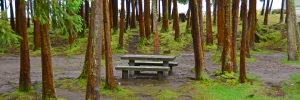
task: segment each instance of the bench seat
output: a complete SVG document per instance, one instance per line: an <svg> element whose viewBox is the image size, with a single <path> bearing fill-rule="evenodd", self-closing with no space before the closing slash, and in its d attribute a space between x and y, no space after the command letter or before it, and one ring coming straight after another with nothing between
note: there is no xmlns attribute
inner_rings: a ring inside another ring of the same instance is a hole
<svg viewBox="0 0 300 100"><path fill-rule="evenodd" d="M135 66L146 65L160 66L163 66L163 62L162 61L158 62L150 61L135 61L134 65L135 63ZM169 67L178 66L178 62L169 62Z"/></svg>
<svg viewBox="0 0 300 100"><path fill-rule="evenodd" d="M122 78L124 79L128 79L129 75L129 71L157 71L159 81L160 79L161 81L164 77L164 72L169 71L170 69L170 67L160 66L116 66L115 69L118 70L122 70Z"/></svg>

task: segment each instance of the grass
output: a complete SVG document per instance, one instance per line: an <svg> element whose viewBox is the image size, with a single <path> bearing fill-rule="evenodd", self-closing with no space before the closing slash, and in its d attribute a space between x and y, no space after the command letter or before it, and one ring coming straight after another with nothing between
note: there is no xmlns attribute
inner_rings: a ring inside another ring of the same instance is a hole
<svg viewBox="0 0 300 100"><path fill-rule="evenodd" d="M300 60L293 61L289 61L287 57L285 57L281 59L281 63L289 65L300 65Z"/></svg>
<svg viewBox="0 0 300 100"><path fill-rule="evenodd" d="M172 100L178 98L180 96L179 93L175 92L176 91L167 90L163 90L159 92L155 98L155 99L160 100Z"/></svg>
<svg viewBox="0 0 300 100"><path fill-rule="evenodd" d="M300 74L298 73L294 74L291 75L291 80L283 82L282 85L281 85L284 92L288 94L286 94L286 98L288 98L290 100L299 100L300 98Z"/></svg>

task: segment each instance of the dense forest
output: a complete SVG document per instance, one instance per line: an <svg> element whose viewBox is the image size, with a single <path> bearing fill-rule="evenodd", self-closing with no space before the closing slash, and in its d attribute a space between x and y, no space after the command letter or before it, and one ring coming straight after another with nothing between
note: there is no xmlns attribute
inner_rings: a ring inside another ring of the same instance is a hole
<svg viewBox="0 0 300 100"><path fill-rule="evenodd" d="M144 100L196 100L200 99L209 100L242 100L246 99L263 100L300 100L300 94L300 47L300 25L298 11L299 0L261 0L0 0L1 11L0 18L0 100L98 100L102 99L131 100L139 99ZM188 5L188 9L183 13L178 11L182 9L180 5ZM282 7L279 9L273 9L274 5ZM140 60L151 60L151 62L140 62ZM257 3L263 3L262 7L258 7Z"/></svg>

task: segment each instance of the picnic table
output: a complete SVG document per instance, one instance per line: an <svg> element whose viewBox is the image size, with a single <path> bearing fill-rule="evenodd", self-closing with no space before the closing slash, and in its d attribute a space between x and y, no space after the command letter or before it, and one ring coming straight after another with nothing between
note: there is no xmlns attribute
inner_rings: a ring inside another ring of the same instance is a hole
<svg viewBox="0 0 300 100"><path fill-rule="evenodd" d="M129 54L121 57L122 60L126 60L130 61L128 63L129 66L116 66L115 69L118 70L122 70L122 78L125 79L126 79L131 75L130 71L134 71L135 75L136 74L140 73L140 71L157 71L158 80L159 79L163 79L165 75L164 73L168 72L169 75L173 74L172 73L172 67L174 66L178 66L178 63L176 62L170 62L174 60L175 60L176 57L174 56L154 55L141 55Z"/></svg>

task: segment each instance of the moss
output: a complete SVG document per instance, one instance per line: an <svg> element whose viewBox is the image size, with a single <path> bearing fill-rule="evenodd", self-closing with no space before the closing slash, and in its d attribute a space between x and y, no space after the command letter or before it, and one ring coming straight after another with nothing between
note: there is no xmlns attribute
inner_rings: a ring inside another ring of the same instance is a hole
<svg viewBox="0 0 300 100"><path fill-rule="evenodd" d="M180 96L179 93L175 92L176 91L167 90L163 90L159 92L155 98L155 99L160 100L172 100L178 98Z"/></svg>
<svg viewBox="0 0 300 100"><path fill-rule="evenodd" d="M281 86L284 92L288 94L286 94L286 98L288 98L290 100L299 100L300 98L300 74L298 73L294 74L291 75L291 80L282 82Z"/></svg>
<svg viewBox="0 0 300 100"><path fill-rule="evenodd" d="M36 100L41 99L41 95L38 93L34 91L25 92L15 91L14 92L1 94L0 97L0 99L5 100Z"/></svg>

